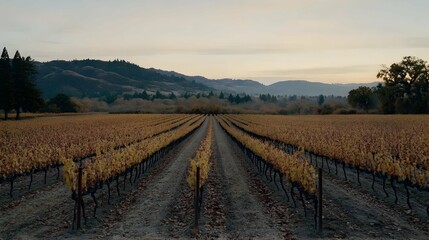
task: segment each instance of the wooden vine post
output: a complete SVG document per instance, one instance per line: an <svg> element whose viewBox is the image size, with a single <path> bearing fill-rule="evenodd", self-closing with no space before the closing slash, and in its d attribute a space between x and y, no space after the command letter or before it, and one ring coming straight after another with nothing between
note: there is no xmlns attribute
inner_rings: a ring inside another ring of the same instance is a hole
<svg viewBox="0 0 429 240"><path fill-rule="evenodd" d="M196 174L195 183L194 205L195 211L195 230L199 231L198 230L198 228L199 212L198 214L199 208L199 184L200 172L200 168L197 164Z"/></svg>
<svg viewBox="0 0 429 240"><path fill-rule="evenodd" d="M82 171L83 169L81 165L78 170L78 178L77 195L77 229L80 230L81 228L81 213L82 205L81 201L82 197Z"/></svg>
<svg viewBox="0 0 429 240"><path fill-rule="evenodd" d="M317 226L319 234L322 234L322 169L320 168L318 168L318 197L317 195L318 201L318 210L317 208L318 214L317 212L318 218L318 226Z"/></svg>

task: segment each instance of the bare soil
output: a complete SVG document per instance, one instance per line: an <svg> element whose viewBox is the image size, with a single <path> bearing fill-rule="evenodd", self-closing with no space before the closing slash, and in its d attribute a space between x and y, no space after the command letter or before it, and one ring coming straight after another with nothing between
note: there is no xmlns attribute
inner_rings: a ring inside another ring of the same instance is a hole
<svg viewBox="0 0 429 240"><path fill-rule="evenodd" d="M386 189L388 196L384 193L381 179L377 177L374 186L374 190L372 190L372 175L360 172L360 185L357 179L357 174L354 169L346 168L347 181L345 179L342 167L338 166L338 171L336 175L335 166L332 162L329 163L330 171L329 172L325 161L323 177L325 209L338 209L337 213L326 216L326 229L335 232L335 236L340 236L349 237L353 236L360 237L382 238L409 239L427 239L429 235L429 217L426 212L426 208L429 203L429 193L410 188L410 203L413 209L409 209L406 200L406 195L404 185L396 183L398 198L398 202L395 204L394 192L390 185L390 181L386 181ZM321 166L321 158L318 158L318 165ZM340 230L342 224L344 230Z"/></svg>
<svg viewBox="0 0 429 240"><path fill-rule="evenodd" d="M15 179L13 186L12 197L9 196L10 190L10 181L5 181L0 184L0 209L7 208L9 204L16 204L23 197L25 201L26 196L33 194L45 188L58 183L63 180L63 171L61 166L59 169L59 176L56 168L51 168L47 171L46 180L46 184L44 181L45 173L44 171L40 171L36 173L33 173L33 182L30 181L31 179L30 175L22 176Z"/></svg>

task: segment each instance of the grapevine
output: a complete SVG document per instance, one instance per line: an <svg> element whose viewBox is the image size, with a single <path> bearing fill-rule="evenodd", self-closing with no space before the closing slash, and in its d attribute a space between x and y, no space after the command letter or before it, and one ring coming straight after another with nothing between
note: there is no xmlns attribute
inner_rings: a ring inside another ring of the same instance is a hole
<svg viewBox="0 0 429 240"><path fill-rule="evenodd" d="M290 155L279 149L275 146L265 141L265 142L252 137L245 133L228 125L221 119L220 123L223 128L246 147L252 151L257 155L271 164L279 171L285 175L289 181L302 187L308 194L313 195L316 190L316 180L317 176L316 171L308 162L302 160L302 153L297 153L293 155Z"/></svg>
<svg viewBox="0 0 429 240"><path fill-rule="evenodd" d="M75 161L103 153L109 149L117 149L176 128L196 117L191 115L155 115L85 115L69 117L38 118L19 122L0 122L0 181L9 181L11 185L10 195L12 196L14 180L23 175L30 175L30 188L32 183L33 173L40 171L45 171L45 183L48 168L57 168L57 179L60 174L59 166L70 160Z"/></svg>
<svg viewBox="0 0 429 240"><path fill-rule="evenodd" d="M190 188L194 190L195 186L195 182L197 167L201 168L200 169L200 179L199 181L201 189L204 185L208 177L211 166L210 159L212 155L212 122L210 118L209 127L207 134L203 140L195 156L191 161L190 164L187 178L187 182Z"/></svg>

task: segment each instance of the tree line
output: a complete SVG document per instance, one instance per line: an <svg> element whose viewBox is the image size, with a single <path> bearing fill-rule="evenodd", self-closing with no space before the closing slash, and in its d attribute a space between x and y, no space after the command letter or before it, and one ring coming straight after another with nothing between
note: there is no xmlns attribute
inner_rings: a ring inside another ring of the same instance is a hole
<svg viewBox="0 0 429 240"><path fill-rule="evenodd" d="M22 57L17 50L12 60L10 59L6 48L4 48L1 55L0 62L0 107L4 112L4 117L6 121L8 118L8 114L14 109L16 113L16 119L20 119L20 113L23 111L28 111L32 112L36 111L43 106L44 102L41 96L41 92L37 89L33 80L37 73L33 61L30 57Z"/></svg>
<svg viewBox="0 0 429 240"><path fill-rule="evenodd" d="M363 109L367 112L371 109L379 107L384 114L418 114L429 113L429 66L426 61L415 57L408 56L403 58L401 62L397 63L393 63L390 67L385 66L377 73L377 78L384 81L373 88L363 86L349 92L348 101L353 107L357 107Z"/></svg>
<svg viewBox="0 0 429 240"><path fill-rule="evenodd" d="M125 100L136 99L140 99L152 101L156 99L168 99L173 100L179 97L186 99L193 97L197 99L202 98L212 98L227 99L231 103L239 104L242 103L251 102L252 100L251 96L246 94L236 94L235 96L230 94L227 98L223 92L217 95L211 91L207 94L203 93L195 93L197 94L186 92L178 97L172 92L166 95L165 95L158 91L154 94L150 94L145 91L140 93L136 92L133 94L124 94L123 97ZM100 100L102 100L109 104L114 102L118 98L117 94L116 96L107 96ZM107 101L111 99L114 101ZM272 97L277 100L273 95ZM271 96L268 94L269 98Z"/></svg>

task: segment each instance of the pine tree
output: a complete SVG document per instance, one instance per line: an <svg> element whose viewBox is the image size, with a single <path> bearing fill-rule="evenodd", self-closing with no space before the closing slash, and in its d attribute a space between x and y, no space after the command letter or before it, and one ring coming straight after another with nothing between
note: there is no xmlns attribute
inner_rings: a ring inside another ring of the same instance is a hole
<svg viewBox="0 0 429 240"><path fill-rule="evenodd" d="M234 103L235 100L232 94L230 94L228 98L228 100L230 103Z"/></svg>
<svg viewBox="0 0 429 240"><path fill-rule="evenodd" d="M221 92L219 96L219 99L224 99L225 97L223 92Z"/></svg>
<svg viewBox="0 0 429 240"><path fill-rule="evenodd" d="M36 84L34 82L34 76L36 76L37 72L34 65L33 60L29 56L25 58L25 72L26 76L25 87L24 91L25 95L24 103L22 107L24 111L34 112L41 108L44 104L44 101L41 95L41 93L37 88ZM116 100L116 95L112 97Z"/></svg>
<svg viewBox="0 0 429 240"><path fill-rule="evenodd" d="M320 96L319 94L318 101L318 105L321 106L322 106L325 101L325 97L321 94Z"/></svg>
<svg viewBox="0 0 429 240"><path fill-rule="evenodd" d="M141 98L145 100L150 100L150 97L145 90L144 90L142 94L141 93Z"/></svg>
<svg viewBox="0 0 429 240"><path fill-rule="evenodd" d="M175 92L171 92L171 93L168 98L171 99L176 99L177 98L175 94L173 93Z"/></svg>
<svg viewBox="0 0 429 240"><path fill-rule="evenodd" d="M251 102L252 100L250 96L251 95L245 95L244 100L243 98L243 102Z"/></svg>
<svg viewBox="0 0 429 240"><path fill-rule="evenodd" d="M163 95L158 91L157 90L154 96L153 95L152 101L155 99L165 99L165 96Z"/></svg>
<svg viewBox="0 0 429 240"><path fill-rule="evenodd" d="M234 102L238 104L240 104L242 101L241 96L240 98L239 94L237 94L234 99Z"/></svg>
<svg viewBox="0 0 429 240"><path fill-rule="evenodd" d="M12 61L12 73L13 81L14 101L13 106L16 112L16 120L20 119L20 114L21 110L28 111L35 111L43 104L43 100L40 92L36 87L31 78L36 74L36 71L34 65L30 57L25 58L21 57L19 51L16 51L15 55Z"/></svg>
<svg viewBox="0 0 429 240"><path fill-rule="evenodd" d="M187 92L186 91L183 97L186 99L190 98L192 96Z"/></svg>
<svg viewBox="0 0 429 240"><path fill-rule="evenodd" d="M23 104L24 100L24 83L25 79L24 73L25 71L24 62L20 55L19 51L16 51L15 55L12 61L13 76L14 88L14 108L16 112L16 119L20 119L20 110Z"/></svg>
<svg viewBox="0 0 429 240"><path fill-rule="evenodd" d="M5 115L4 118L6 121L8 118L8 114L13 108L13 91L14 93L13 86L12 71L11 66L11 62L7 51L4 47L0 60L0 109L3 109Z"/></svg>

